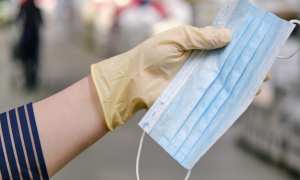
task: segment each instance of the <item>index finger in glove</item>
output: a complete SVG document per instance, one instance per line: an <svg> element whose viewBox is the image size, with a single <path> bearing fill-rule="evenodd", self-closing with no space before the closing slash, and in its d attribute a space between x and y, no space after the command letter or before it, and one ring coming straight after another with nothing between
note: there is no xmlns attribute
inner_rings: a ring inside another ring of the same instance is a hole
<svg viewBox="0 0 300 180"><path fill-rule="evenodd" d="M210 26L202 28L200 28L184 25L186 26L181 26L173 29L167 32L166 32L168 37L170 40L174 40L176 44L182 48L182 50L192 50L196 49L203 50L208 50L215 49L223 47L229 43L231 39L232 35L230 30L226 28L210 27Z"/></svg>

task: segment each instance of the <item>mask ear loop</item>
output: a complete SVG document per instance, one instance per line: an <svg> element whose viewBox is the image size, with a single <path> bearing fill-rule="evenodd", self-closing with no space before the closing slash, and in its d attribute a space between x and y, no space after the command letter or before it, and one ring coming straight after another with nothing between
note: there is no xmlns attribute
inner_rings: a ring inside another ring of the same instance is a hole
<svg viewBox="0 0 300 180"><path fill-rule="evenodd" d="M137 153L136 162L136 179L139 180L140 180L139 165L140 167L140 158L142 149L145 136L146 132L145 134L145 131L144 131L141 136L138 149ZM184 180L188 180L189 179L191 174L191 170L188 170L188 171Z"/></svg>
<svg viewBox="0 0 300 180"><path fill-rule="evenodd" d="M282 59L286 59L284 60L289 59L293 57L297 54L299 53L300 49L299 47L297 50L290 55L288 56L277 56L277 58ZM291 23L295 24L300 26L300 20L294 19L295 20L290 20Z"/></svg>
<svg viewBox="0 0 300 180"><path fill-rule="evenodd" d="M140 180L139 165L141 153L142 149L145 136L145 131L143 131L143 132L140 139L138 150L136 160L136 179L139 180Z"/></svg>

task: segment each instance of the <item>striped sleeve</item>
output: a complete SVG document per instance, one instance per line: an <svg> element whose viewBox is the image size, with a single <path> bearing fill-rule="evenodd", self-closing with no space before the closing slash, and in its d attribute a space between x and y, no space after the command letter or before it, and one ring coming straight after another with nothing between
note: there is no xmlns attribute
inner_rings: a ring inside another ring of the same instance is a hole
<svg viewBox="0 0 300 180"><path fill-rule="evenodd" d="M13 109L8 112L2 113L0 115L0 179L7 180L48 180L49 178L47 171L45 160L43 154L36 123L33 108L32 103Z"/></svg>

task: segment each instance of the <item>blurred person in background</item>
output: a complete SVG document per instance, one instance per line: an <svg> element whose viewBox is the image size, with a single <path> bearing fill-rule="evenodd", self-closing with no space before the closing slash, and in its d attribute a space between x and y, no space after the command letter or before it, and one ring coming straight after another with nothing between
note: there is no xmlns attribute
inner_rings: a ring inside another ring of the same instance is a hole
<svg viewBox="0 0 300 180"><path fill-rule="evenodd" d="M43 23L43 19L41 10L36 4L34 0L26 0L21 3L19 12L17 17L17 21L20 22L22 27L21 31L21 35L17 46L18 50L18 57L21 61L23 68L25 79L25 86L27 90L33 90L37 87L38 81L39 54L40 48L40 30Z"/></svg>

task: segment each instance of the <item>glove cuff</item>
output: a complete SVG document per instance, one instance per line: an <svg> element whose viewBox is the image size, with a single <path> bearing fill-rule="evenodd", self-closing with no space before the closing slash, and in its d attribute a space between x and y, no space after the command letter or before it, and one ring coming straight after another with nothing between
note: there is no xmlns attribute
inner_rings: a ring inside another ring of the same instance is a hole
<svg viewBox="0 0 300 180"><path fill-rule="evenodd" d="M116 118L112 116L115 116L111 114L112 107L110 107L111 105L112 104L108 102L107 95L106 95L103 93L108 91L104 89L110 88L109 87L109 85L105 81L105 77L103 77L103 73L101 70L101 63L103 62L99 62L99 63L91 65L91 73L92 79L96 89L101 106L103 111L105 123L106 123L107 127L110 131L112 131L117 127L122 124L123 124L120 118Z"/></svg>

